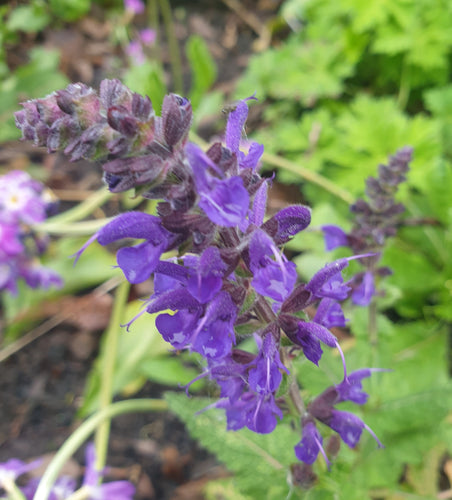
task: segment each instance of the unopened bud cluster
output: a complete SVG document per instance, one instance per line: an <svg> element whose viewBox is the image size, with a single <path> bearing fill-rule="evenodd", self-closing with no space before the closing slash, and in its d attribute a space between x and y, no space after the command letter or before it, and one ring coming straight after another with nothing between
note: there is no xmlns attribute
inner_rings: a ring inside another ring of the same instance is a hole
<svg viewBox="0 0 452 500"><path fill-rule="evenodd" d="M412 159L412 147L404 147L391 156L387 165L379 165L378 178L370 177L366 180L366 193L368 200L359 199L349 208L355 216L354 225L350 233L345 233L339 226L327 225L322 227L325 237L326 249L331 250L340 246L349 246L355 255L367 252L380 252L384 246L386 239L396 234L400 220L400 216L405 210L404 205L395 201L395 196L401 183L406 180L405 174L409 171L409 164ZM363 306L368 305L376 293L376 279L389 275L392 271L387 267L377 267L381 254L377 254L361 261L366 268L365 272L357 273L350 284L353 289L351 296L354 303Z"/></svg>

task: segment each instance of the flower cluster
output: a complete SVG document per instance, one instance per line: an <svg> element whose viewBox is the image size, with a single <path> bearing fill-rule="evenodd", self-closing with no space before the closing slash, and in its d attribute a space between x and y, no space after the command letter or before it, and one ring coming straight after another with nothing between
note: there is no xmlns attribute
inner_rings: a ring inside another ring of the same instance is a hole
<svg viewBox="0 0 452 500"><path fill-rule="evenodd" d="M32 179L25 171L11 171L0 178L0 290L7 290L16 295L18 282L21 278L32 288L47 288L52 285L61 285L61 280L55 272L40 265L39 257L47 248L47 240L45 236L36 234L33 230L34 225L44 221L49 213L54 208L54 204L41 183Z"/></svg>
<svg viewBox="0 0 452 500"><path fill-rule="evenodd" d="M160 199L156 215L134 211L119 215L96 233L78 253L77 257L95 240L103 246L129 237L140 242L117 251L117 263L130 283L139 283L153 277L154 291L140 314L157 314L156 325L163 338L177 350L185 349L199 353L205 360L205 369L201 376L217 381L221 397L213 406L225 410L228 429L235 430L245 427L260 434L272 432L283 413L285 393L281 389L281 382L289 373L291 359L298 351L317 366L322 356L322 345L342 350L329 328L346 324L340 303L352 292L341 273L353 258L370 258L371 253L338 260L319 270L308 283L298 283L296 266L285 257L281 247L310 224L310 209L300 205L288 206L266 220L266 203L270 181L259 174L263 145L249 141L244 149L241 138L251 98L239 101L229 115L223 144L217 141L206 151L187 141L191 120L191 107L189 101L174 94L165 97L161 117L155 116L149 100L132 93L119 82L115 80L102 82L99 95L79 83L45 98L24 103L24 109L16 114L16 122L25 137L53 151L61 148L74 160L104 158L105 181L112 192L136 188L147 198ZM303 428L302 442L294 449L301 460L312 463L321 447L321 438L314 421L322 422L338 433L348 446L355 446L366 424L349 413L336 410L333 406L348 399L361 404L365 401L360 384L362 378L370 375L371 369L347 375L344 364L344 381L316 398L307 409L297 404ZM256 349L252 352L244 351L239 345L243 325L252 326ZM167 259L161 256L170 250L177 256Z"/></svg>
<svg viewBox="0 0 452 500"><path fill-rule="evenodd" d="M376 252L374 256L361 261L366 268L366 272L357 273L350 284L353 289L351 296L353 302L358 305L365 306L369 304L376 292L376 278L386 276L392 272L388 267L377 267L381 250L387 238L395 235L400 218L405 209L403 204L396 202L394 198L400 184L406 180L405 174L409 171L409 164L412 159L412 147L405 147L396 152L389 160L388 165L379 165L378 178L370 177L366 180L366 194L369 201L360 199L349 208L355 216L355 222L351 232L345 233L339 226L327 225L322 227L325 237L326 249L331 250L340 246L350 247L355 255L365 252Z"/></svg>
<svg viewBox="0 0 452 500"><path fill-rule="evenodd" d="M102 484L100 480L105 475L105 470L100 471L96 470L95 466L96 458L94 445L91 442L86 449L86 467L83 482L80 489L77 488L77 482L74 478L67 476L63 476L59 477L53 486L49 496L49 500L63 500L71 498L83 498L87 500L131 500L135 492L135 487L128 481L115 481ZM36 460L29 463L26 463L16 459L11 459L4 463L0 463L0 489L2 488L7 492L11 492L16 479L25 474L35 469L41 465L41 460ZM32 478L20 489L26 500L32 500L37 490L40 480L37 478ZM71 496L77 491L80 495Z"/></svg>

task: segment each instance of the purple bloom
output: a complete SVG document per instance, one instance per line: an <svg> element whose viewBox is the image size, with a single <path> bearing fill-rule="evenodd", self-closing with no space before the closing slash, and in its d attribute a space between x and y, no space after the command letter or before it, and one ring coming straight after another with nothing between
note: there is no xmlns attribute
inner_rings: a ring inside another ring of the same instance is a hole
<svg viewBox="0 0 452 500"><path fill-rule="evenodd" d="M144 3L140 0L124 0L124 5L125 9L133 13L134 14L139 14L144 12L145 11L145 7Z"/></svg>
<svg viewBox="0 0 452 500"><path fill-rule="evenodd" d="M143 243L130 247L121 248L117 253L117 259L118 265L122 270L130 283L140 283L148 279L157 266L161 255L170 245L174 238L162 225L159 217L139 212L129 212L120 215L108 223L93 236L87 242L75 255L77 260L89 244L96 240L103 246L125 238L146 239Z"/></svg>
<svg viewBox="0 0 452 500"><path fill-rule="evenodd" d="M312 293L315 297L320 298L327 297L338 300L343 300L348 297L348 295L351 289L347 283L343 283L341 272L348 266L349 261L366 257L375 256L375 253L368 253L340 259L339 259L330 263L325 266L315 274L305 287L305 289Z"/></svg>
<svg viewBox="0 0 452 500"><path fill-rule="evenodd" d="M225 292L220 292L208 305L203 317L201 318L193 335L192 342L192 349L207 358L221 358L227 355L231 352L232 346L235 342L235 338L233 326L236 318L237 308L233 302L229 294Z"/></svg>
<svg viewBox="0 0 452 500"><path fill-rule="evenodd" d="M226 130L225 139L226 147L236 154L240 167L255 169L258 165L264 150L264 146L255 142L249 142L248 153L246 154L239 149L242 141L242 134L248 114L248 109L247 100L257 100L254 95L245 99L237 101L235 104L235 108L229 114Z"/></svg>
<svg viewBox="0 0 452 500"><path fill-rule="evenodd" d="M249 206L249 195L243 184L243 180L237 176L225 178L223 174L215 164L198 146L188 143L185 149L188 161L193 171L197 191L200 197L199 205L212 222L221 226L233 227L239 225L242 220L246 217ZM213 175L215 172L217 176Z"/></svg>
<svg viewBox="0 0 452 500"><path fill-rule="evenodd" d="M139 32L139 38L142 43L147 46L151 45L155 42L156 38L156 34L155 30L149 28L145 28Z"/></svg>
<svg viewBox="0 0 452 500"><path fill-rule="evenodd" d="M249 353L241 351L235 350L230 354L220 359L208 358L208 368L206 372L211 378L216 381L220 388L220 398L228 398L230 402L235 402L246 389L246 372L250 364L255 357ZM244 356L252 358L245 360L249 362L237 362L233 357L240 351Z"/></svg>
<svg viewBox="0 0 452 500"><path fill-rule="evenodd" d="M360 306L365 306L369 305L372 299L376 292L375 286L375 282L374 277L371 271L366 271L361 277L359 285L354 288L351 296L353 303L354 303Z"/></svg>
<svg viewBox="0 0 452 500"><path fill-rule="evenodd" d="M299 320L295 331L289 331L285 330L288 337L296 344L302 347L304 355L317 366L321 358L323 351L320 346L320 342L324 343L330 347L340 347L336 338L327 328L316 322L307 322Z"/></svg>
<svg viewBox="0 0 452 500"><path fill-rule="evenodd" d="M253 234L249 245L250 269L253 274L253 279L252 284L258 293L262 295L267 296L278 302L282 302L292 291L297 278L296 267L294 263L288 261L276 246L271 237L261 230L256 230Z"/></svg>
<svg viewBox="0 0 452 500"><path fill-rule="evenodd" d="M329 251L334 249L340 246L349 246L348 238L346 233L339 227L334 225L325 225L321 227L325 237L325 242L326 250Z"/></svg>
<svg viewBox="0 0 452 500"><path fill-rule="evenodd" d="M19 237L19 233L17 225L9 223L3 223L0 219L0 254L4 254L10 256L21 254L24 251L24 247L20 241Z"/></svg>
<svg viewBox="0 0 452 500"><path fill-rule="evenodd" d="M207 358L221 358L230 354L235 338L233 327L237 312L237 308L227 292L220 292L205 306L196 301L184 287L174 291L169 291L159 296L147 307L147 311L151 313L164 309L170 309L178 311L174 315L166 314L160 314L156 319L156 325L165 340L172 344L174 348L179 349L189 348L201 354Z"/></svg>
<svg viewBox="0 0 452 500"><path fill-rule="evenodd" d="M286 243L299 232L305 229L310 224L311 218L311 212L309 208L301 205L292 205L281 210L261 226L273 239L278 246Z"/></svg>
<svg viewBox="0 0 452 500"><path fill-rule="evenodd" d="M44 221L46 217L46 210L49 205L50 201L45 194L43 185L30 177L28 173L16 170L8 173L0 177L0 217L2 221L13 223L22 222L26 224L38 223Z"/></svg>
<svg viewBox="0 0 452 500"><path fill-rule="evenodd" d="M294 447L296 457L300 460L307 464L312 465L317 458L319 452L321 452L324 457L327 464L331 465L322 446L323 438L312 420L308 419L303 426L303 432L301 441Z"/></svg>
<svg viewBox="0 0 452 500"><path fill-rule="evenodd" d="M208 247L197 260L196 267L189 270L189 275L187 285L189 291L200 303L204 304L212 300L215 295L219 292L223 284L223 277L226 270L226 264L222 261L218 248L214 247Z"/></svg>
<svg viewBox="0 0 452 500"><path fill-rule="evenodd" d="M132 40L127 46L125 50L126 54L128 55L135 65L140 65L144 63L146 58L144 53L142 44L137 40Z"/></svg>
<svg viewBox="0 0 452 500"><path fill-rule="evenodd" d="M342 382L335 386L337 393L337 403L345 401L350 401L361 405L366 403L368 399L368 394L363 391L362 384L362 379L365 378L370 377L373 372L380 371L386 371L388 370L377 368L364 368L353 372L345 376Z"/></svg>
<svg viewBox="0 0 452 500"><path fill-rule="evenodd" d="M36 468L41 464L42 460L37 460L27 463L17 459L9 459L9 460L0 464L0 487L10 482L14 482L18 477Z"/></svg>
<svg viewBox="0 0 452 500"><path fill-rule="evenodd" d="M48 238L44 235L37 235L33 230L34 225L44 221L54 204L41 183L32 179L25 171L12 171L0 178L0 290L5 289L15 295L18 289L17 284L18 280L23 279L32 288L47 288L52 285L61 286L63 281L55 272L40 265L39 256L45 252L48 244Z"/></svg>
<svg viewBox="0 0 452 500"><path fill-rule="evenodd" d="M22 269L21 274L24 279L29 287L34 289L38 288L47 289L52 286L59 287L63 286L63 280L56 272L49 268L43 266L32 264Z"/></svg>
<svg viewBox="0 0 452 500"><path fill-rule="evenodd" d="M132 500L135 490L133 484L128 481L116 481L104 484L99 484L105 472L96 470L95 466L96 458L94 443L89 443L86 449L86 466L83 485L89 492L89 498L93 500Z"/></svg>
<svg viewBox="0 0 452 500"><path fill-rule="evenodd" d="M354 448L357 444L361 436L363 430L366 429L372 436L376 440L378 447L382 448L384 447L375 434L360 418L353 414L348 412L332 409L331 416L327 421L323 422L339 434L341 438L349 447Z"/></svg>
<svg viewBox="0 0 452 500"><path fill-rule="evenodd" d="M340 305L336 300L329 298L323 298L318 305L316 313L313 319L313 321L322 325L327 328L336 327L346 327L346 320L344 314Z"/></svg>
<svg viewBox="0 0 452 500"><path fill-rule="evenodd" d="M259 394L264 394L275 393L279 387L282 379L282 375L281 370L289 374L288 369L281 363L279 352L279 345L275 340L271 332L268 332L261 341L257 336L261 345L260 351L255 360L255 366L249 370L248 379L249 387L255 392Z"/></svg>
<svg viewBox="0 0 452 500"><path fill-rule="evenodd" d="M77 484L76 480L70 477L66 476L62 476L57 479L52 487L49 495L47 500L64 500L70 497L70 495L76 491ZM35 494L39 485L40 479L38 478L34 478L29 481L27 485L21 489L27 500L33 500Z"/></svg>
<svg viewBox="0 0 452 500"><path fill-rule="evenodd" d="M227 430L237 430L246 427L254 432L264 434L272 432L276 426L277 422L276 417L282 419L282 412L277 405L272 394L260 395L253 392L245 392L237 400L233 402L229 400L220 400L215 406L218 408L224 408L226 412L227 426Z"/></svg>

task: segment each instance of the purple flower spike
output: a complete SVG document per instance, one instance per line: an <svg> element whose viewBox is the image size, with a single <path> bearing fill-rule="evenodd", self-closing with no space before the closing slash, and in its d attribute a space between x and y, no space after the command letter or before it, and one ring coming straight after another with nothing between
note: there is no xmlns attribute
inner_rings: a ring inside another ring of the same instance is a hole
<svg viewBox="0 0 452 500"><path fill-rule="evenodd" d="M353 414L348 412L333 409L331 417L325 423L339 434L341 438L349 447L354 448L357 444L361 436L363 430L366 429L376 441L379 448L384 448L384 447L375 434L360 418Z"/></svg>
<svg viewBox="0 0 452 500"><path fill-rule="evenodd" d="M340 227L333 225L325 225L321 227L324 234L325 240L325 246L327 251L332 250L340 246L348 246L349 244L347 235Z"/></svg>
<svg viewBox="0 0 452 500"><path fill-rule="evenodd" d="M309 465L313 464L317 458L319 451L323 455L329 468L330 464L322 445L323 439L312 420L308 420L304 423L303 430L302 439L294 448L296 457L300 460Z"/></svg>

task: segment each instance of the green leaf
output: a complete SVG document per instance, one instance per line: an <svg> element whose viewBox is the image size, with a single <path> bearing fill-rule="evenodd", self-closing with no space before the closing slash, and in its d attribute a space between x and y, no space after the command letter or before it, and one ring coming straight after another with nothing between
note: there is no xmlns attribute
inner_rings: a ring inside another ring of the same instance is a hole
<svg viewBox="0 0 452 500"><path fill-rule="evenodd" d="M40 31L48 25L50 21L50 17L44 4L36 1L28 5L19 6L12 10L5 27L12 31L22 31L28 33L32 33Z"/></svg>
<svg viewBox="0 0 452 500"><path fill-rule="evenodd" d="M341 94L343 90L343 80L351 75L352 67L346 59L340 56L343 46L338 42L333 42L325 40L315 40L306 45L298 37L292 36L287 43L277 49L269 50L252 59L245 75L239 83L236 95L243 97L253 92L260 98L267 96L279 99L284 98L300 101L307 106L312 106L321 97L335 97Z"/></svg>
<svg viewBox="0 0 452 500"><path fill-rule="evenodd" d="M123 77L124 84L130 88L131 90L143 95L147 95L151 100L154 108L157 114L160 114L164 96L167 92L162 69L156 62L147 61L144 63L130 67Z"/></svg>
<svg viewBox="0 0 452 500"><path fill-rule="evenodd" d="M181 356L176 357L172 357L169 350L170 346L162 340L165 344L166 351L162 356L148 356L141 362L139 368L140 372L150 380L164 385L183 386L189 383L199 375L199 372L186 364ZM196 389L196 383L190 386L190 390ZM157 331L155 334L161 336Z"/></svg>
<svg viewBox="0 0 452 500"><path fill-rule="evenodd" d="M190 65L192 76L192 84L190 94L190 98L194 109L197 108L203 96L215 81L217 73L217 68L205 41L199 35L193 35L189 37L186 46L186 53Z"/></svg>
<svg viewBox="0 0 452 500"><path fill-rule="evenodd" d="M253 498L265 498L269 500L280 500L288 495L289 490L286 481L289 465L296 460L294 455L293 447L300 438L287 425L280 425L270 434L263 435L244 430L234 432L226 430L226 425L224 414L221 410L211 409L201 413L196 413L209 405L212 401L198 398L188 399L182 394L166 393L165 398L168 402L170 409L185 422L192 436L198 440L206 448L217 455L218 459L225 463L229 470L235 474L233 484L241 494L249 495Z"/></svg>
<svg viewBox="0 0 452 500"><path fill-rule="evenodd" d="M65 21L74 21L80 18L89 12L91 4L91 0L49 0L50 8L52 12L56 17Z"/></svg>

